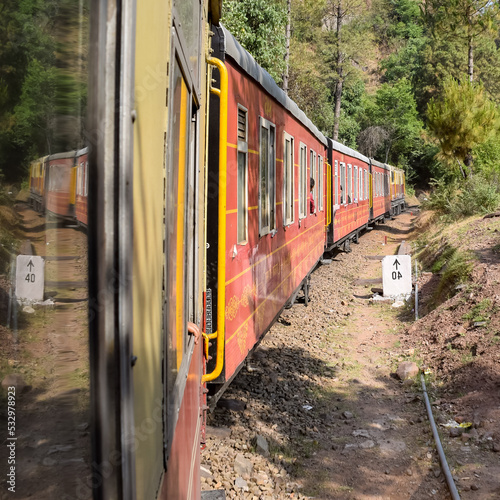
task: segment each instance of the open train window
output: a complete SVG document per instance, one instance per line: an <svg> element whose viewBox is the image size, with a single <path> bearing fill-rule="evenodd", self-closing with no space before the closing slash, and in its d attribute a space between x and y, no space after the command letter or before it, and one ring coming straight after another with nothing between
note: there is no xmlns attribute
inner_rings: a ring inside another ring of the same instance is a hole
<svg viewBox="0 0 500 500"><path fill-rule="evenodd" d="M342 204L346 204L347 202L347 197L346 176L346 167L345 163L341 162L340 164L341 170L340 191L341 190L340 194L341 198L340 203Z"/></svg>
<svg viewBox="0 0 500 500"><path fill-rule="evenodd" d="M359 171L359 198L361 202L364 198L363 183L363 170L360 166Z"/></svg>
<svg viewBox="0 0 500 500"><path fill-rule="evenodd" d="M304 143L300 143L299 174L299 218L304 218L307 214L307 193L309 183L307 177L307 147Z"/></svg>
<svg viewBox="0 0 500 500"><path fill-rule="evenodd" d="M358 166L354 166L353 179L354 188L353 199L354 202L358 202Z"/></svg>
<svg viewBox="0 0 500 500"><path fill-rule="evenodd" d="M324 207L323 183L324 179L323 164L323 157L320 155L318 155L318 209L319 211L323 211Z"/></svg>
<svg viewBox="0 0 500 500"><path fill-rule="evenodd" d="M259 200L259 233L261 236L267 234L275 229L276 225L275 220L275 209L276 205L275 198L275 184L276 160L275 137L275 125L261 117L260 120L260 145Z"/></svg>
<svg viewBox="0 0 500 500"><path fill-rule="evenodd" d="M314 203L314 210L310 213L315 213L317 209L318 204L317 199L318 188L317 183L316 160L316 153L312 150L310 150L310 163L309 161L310 169L310 177L314 182L314 186L312 192ZM307 189L310 190L310 183Z"/></svg>
<svg viewBox="0 0 500 500"><path fill-rule="evenodd" d="M283 164L284 176L283 183L284 181L283 206L283 223L285 226L293 223L294 219L294 188L295 184L294 167L294 138L285 132L284 135L284 160Z"/></svg>
<svg viewBox="0 0 500 500"><path fill-rule="evenodd" d="M348 204L352 203L352 165L348 163L347 187L347 202Z"/></svg>
<svg viewBox="0 0 500 500"><path fill-rule="evenodd" d="M338 176L338 160L335 160L334 167L334 186L335 198L335 202L334 200L335 205L339 205L339 201Z"/></svg>
<svg viewBox="0 0 500 500"><path fill-rule="evenodd" d="M365 186L365 199L368 199L368 184L369 186L368 177L368 170L366 169L364 170L365 184L364 182Z"/></svg>
<svg viewBox="0 0 500 500"><path fill-rule="evenodd" d="M248 209L248 139L247 135L248 123L247 110L241 106L238 106L238 157L237 190L237 242L244 245L247 241Z"/></svg>

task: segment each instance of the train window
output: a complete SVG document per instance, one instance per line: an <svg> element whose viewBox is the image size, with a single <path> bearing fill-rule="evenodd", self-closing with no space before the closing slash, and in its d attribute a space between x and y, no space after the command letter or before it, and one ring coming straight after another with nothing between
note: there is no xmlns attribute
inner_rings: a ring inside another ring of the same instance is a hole
<svg viewBox="0 0 500 500"><path fill-rule="evenodd" d="M341 162L340 164L341 168L341 172L340 189L341 190L340 194L341 198L340 203L343 204L347 203L347 197L346 176L346 167L345 163Z"/></svg>
<svg viewBox="0 0 500 500"><path fill-rule="evenodd" d="M354 166L353 181L354 187L353 200L354 202L358 202L358 192L359 194L358 185L358 166Z"/></svg>
<svg viewBox="0 0 500 500"><path fill-rule="evenodd" d="M294 179L294 138L285 132L284 137L284 179L283 212L283 224L288 225L292 224L294 220L294 188L295 184Z"/></svg>
<svg viewBox="0 0 500 500"><path fill-rule="evenodd" d="M324 179L323 164L323 157L319 155L318 156L318 191L319 195L318 204L318 210L323 211L324 207L324 202L323 183Z"/></svg>
<svg viewBox="0 0 500 500"><path fill-rule="evenodd" d="M238 110L238 168L237 191L237 239L240 244L246 243L247 239L248 203L248 154L247 129L248 123L247 110L239 105Z"/></svg>
<svg viewBox="0 0 500 500"><path fill-rule="evenodd" d="M314 210L310 213L315 213L318 205L317 200L317 192L318 194L316 163L316 153L312 150L310 150L310 163L309 161L310 169L310 177L314 182L314 186L312 192L314 203ZM310 184L308 188L310 191Z"/></svg>
<svg viewBox="0 0 500 500"><path fill-rule="evenodd" d="M352 189L352 165L348 164L347 186L347 202L348 204L352 203L352 194L353 196Z"/></svg>
<svg viewBox="0 0 500 500"><path fill-rule="evenodd" d="M361 202L364 198L363 193L364 193L363 188L363 170L360 166L359 173L359 199Z"/></svg>
<svg viewBox="0 0 500 500"><path fill-rule="evenodd" d="M175 146L170 149L167 162L165 204L165 233L166 237L165 246L166 271L165 288L165 332L167 344L167 354L166 358L167 370L167 394L174 394L174 388L187 344L186 277L185 261L186 247L186 195L187 187L186 178L189 166L190 109L191 105L189 88L182 72L180 62L175 57L173 70L171 109L172 118L170 122L170 143ZM173 407L168 409L169 413L173 412ZM174 403L169 400L169 406Z"/></svg>
<svg viewBox="0 0 500 500"><path fill-rule="evenodd" d="M85 163L84 174L84 196L87 196L88 194L88 162Z"/></svg>
<svg viewBox="0 0 500 500"><path fill-rule="evenodd" d="M201 38L199 35L201 28L201 9L199 0L174 0L174 21L177 21L176 26L182 47L185 51L185 59L188 63L194 84L199 88L199 56L201 48L200 43Z"/></svg>
<svg viewBox="0 0 500 500"><path fill-rule="evenodd" d="M302 142L300 145L299 184L299 218L303 218L306 217L308 184L309 184L307 177L307 147Z"/></svg>
<svg viewBox="0 0 500 500"><path fill-rule="evenodd" d="M276 163L275 144L275 126L268 121L261 117L260 120L260 162L259 205L259 234L263 235L267 234L275 229L275 168Z"/></svg>
<svg viewBox="0 0 500 500"><path fill-rule="evenodd" d="M335 205L339 205L339 195L338 190L339 192L338 185L338 160L335 160L334 167L334 191L335 195L334 202Z"/></svg>
<svg viewBox="0 0 500 500"><path fill-rule="evenodd" d="M365 188L364 197L366 199L368 199L368 188L369 184L368 179L368 171L366 168L364 171L365 182L364 183Z"/></svg>

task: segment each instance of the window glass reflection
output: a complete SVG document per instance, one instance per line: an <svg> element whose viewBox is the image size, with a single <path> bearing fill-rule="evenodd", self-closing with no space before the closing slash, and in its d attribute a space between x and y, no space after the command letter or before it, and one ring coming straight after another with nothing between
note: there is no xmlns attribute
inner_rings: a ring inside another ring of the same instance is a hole
<svg viewBox="0 0 500 500"><path fill-rule="evenodd" d="M15 444L15 497L41 500L59 498L92 498L89 427L89 375L86 206L88 175L88 145L85 136L89 10L87 1L43 1L25 0L20 2L8 1L2 3L0 21L0 378L0 406L10 409L9 441Z"/></svg>

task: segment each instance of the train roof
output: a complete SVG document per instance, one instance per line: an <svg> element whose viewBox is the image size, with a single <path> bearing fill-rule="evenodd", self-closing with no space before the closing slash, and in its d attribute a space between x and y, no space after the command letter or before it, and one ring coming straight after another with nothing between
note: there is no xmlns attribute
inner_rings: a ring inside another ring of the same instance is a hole
<svg viewBox="0 0 500 500"><path fill-rule="evenodd" d="M49 161L53 160L70 158L74 158L76 154L76 151L74 150L72 151L58 153L50 155L48 159Z"/></svg>
<svg viewBox="0 0 500 500"><path fill-rule="evenodd" d="M294 101L292 101L276 83L267 71L260 67L253 57L245 50L228 30L221 24L223 35L224 45L223 49L225 54L231 57L237 64L243 70L257 82L275 99L298 120L313 133L320 142L327 146L327 139L297 105Z"/></svg>
<svg viewBox="0 0 500 500"><path fill-rule="evenodd" d="M344 154L360 160L368 164L371 160L357 151L343 144L332 139L328 138L329 146L334 150Z"/></svg>
<svg viewBox="0 0 500 500"><path fill-rule="evenodd" d="M391 170L391 169L390 165L383 163L380 162L372 158L371 157L369 161L374 165L380 168L387 170Z"/></svg>

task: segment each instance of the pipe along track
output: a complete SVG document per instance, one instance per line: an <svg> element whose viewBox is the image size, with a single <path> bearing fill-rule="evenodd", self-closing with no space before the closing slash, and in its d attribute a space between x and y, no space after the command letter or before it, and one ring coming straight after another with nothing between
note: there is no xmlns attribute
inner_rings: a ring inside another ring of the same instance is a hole
<svg viewBox="0 0 500 500"><path fill-rule="evenodd" d="M444 475L453 500L460 500L460 497L447 462L434 419L425 383L424 375L421 373L420 375L425 404L437 450Z"/></svg>

